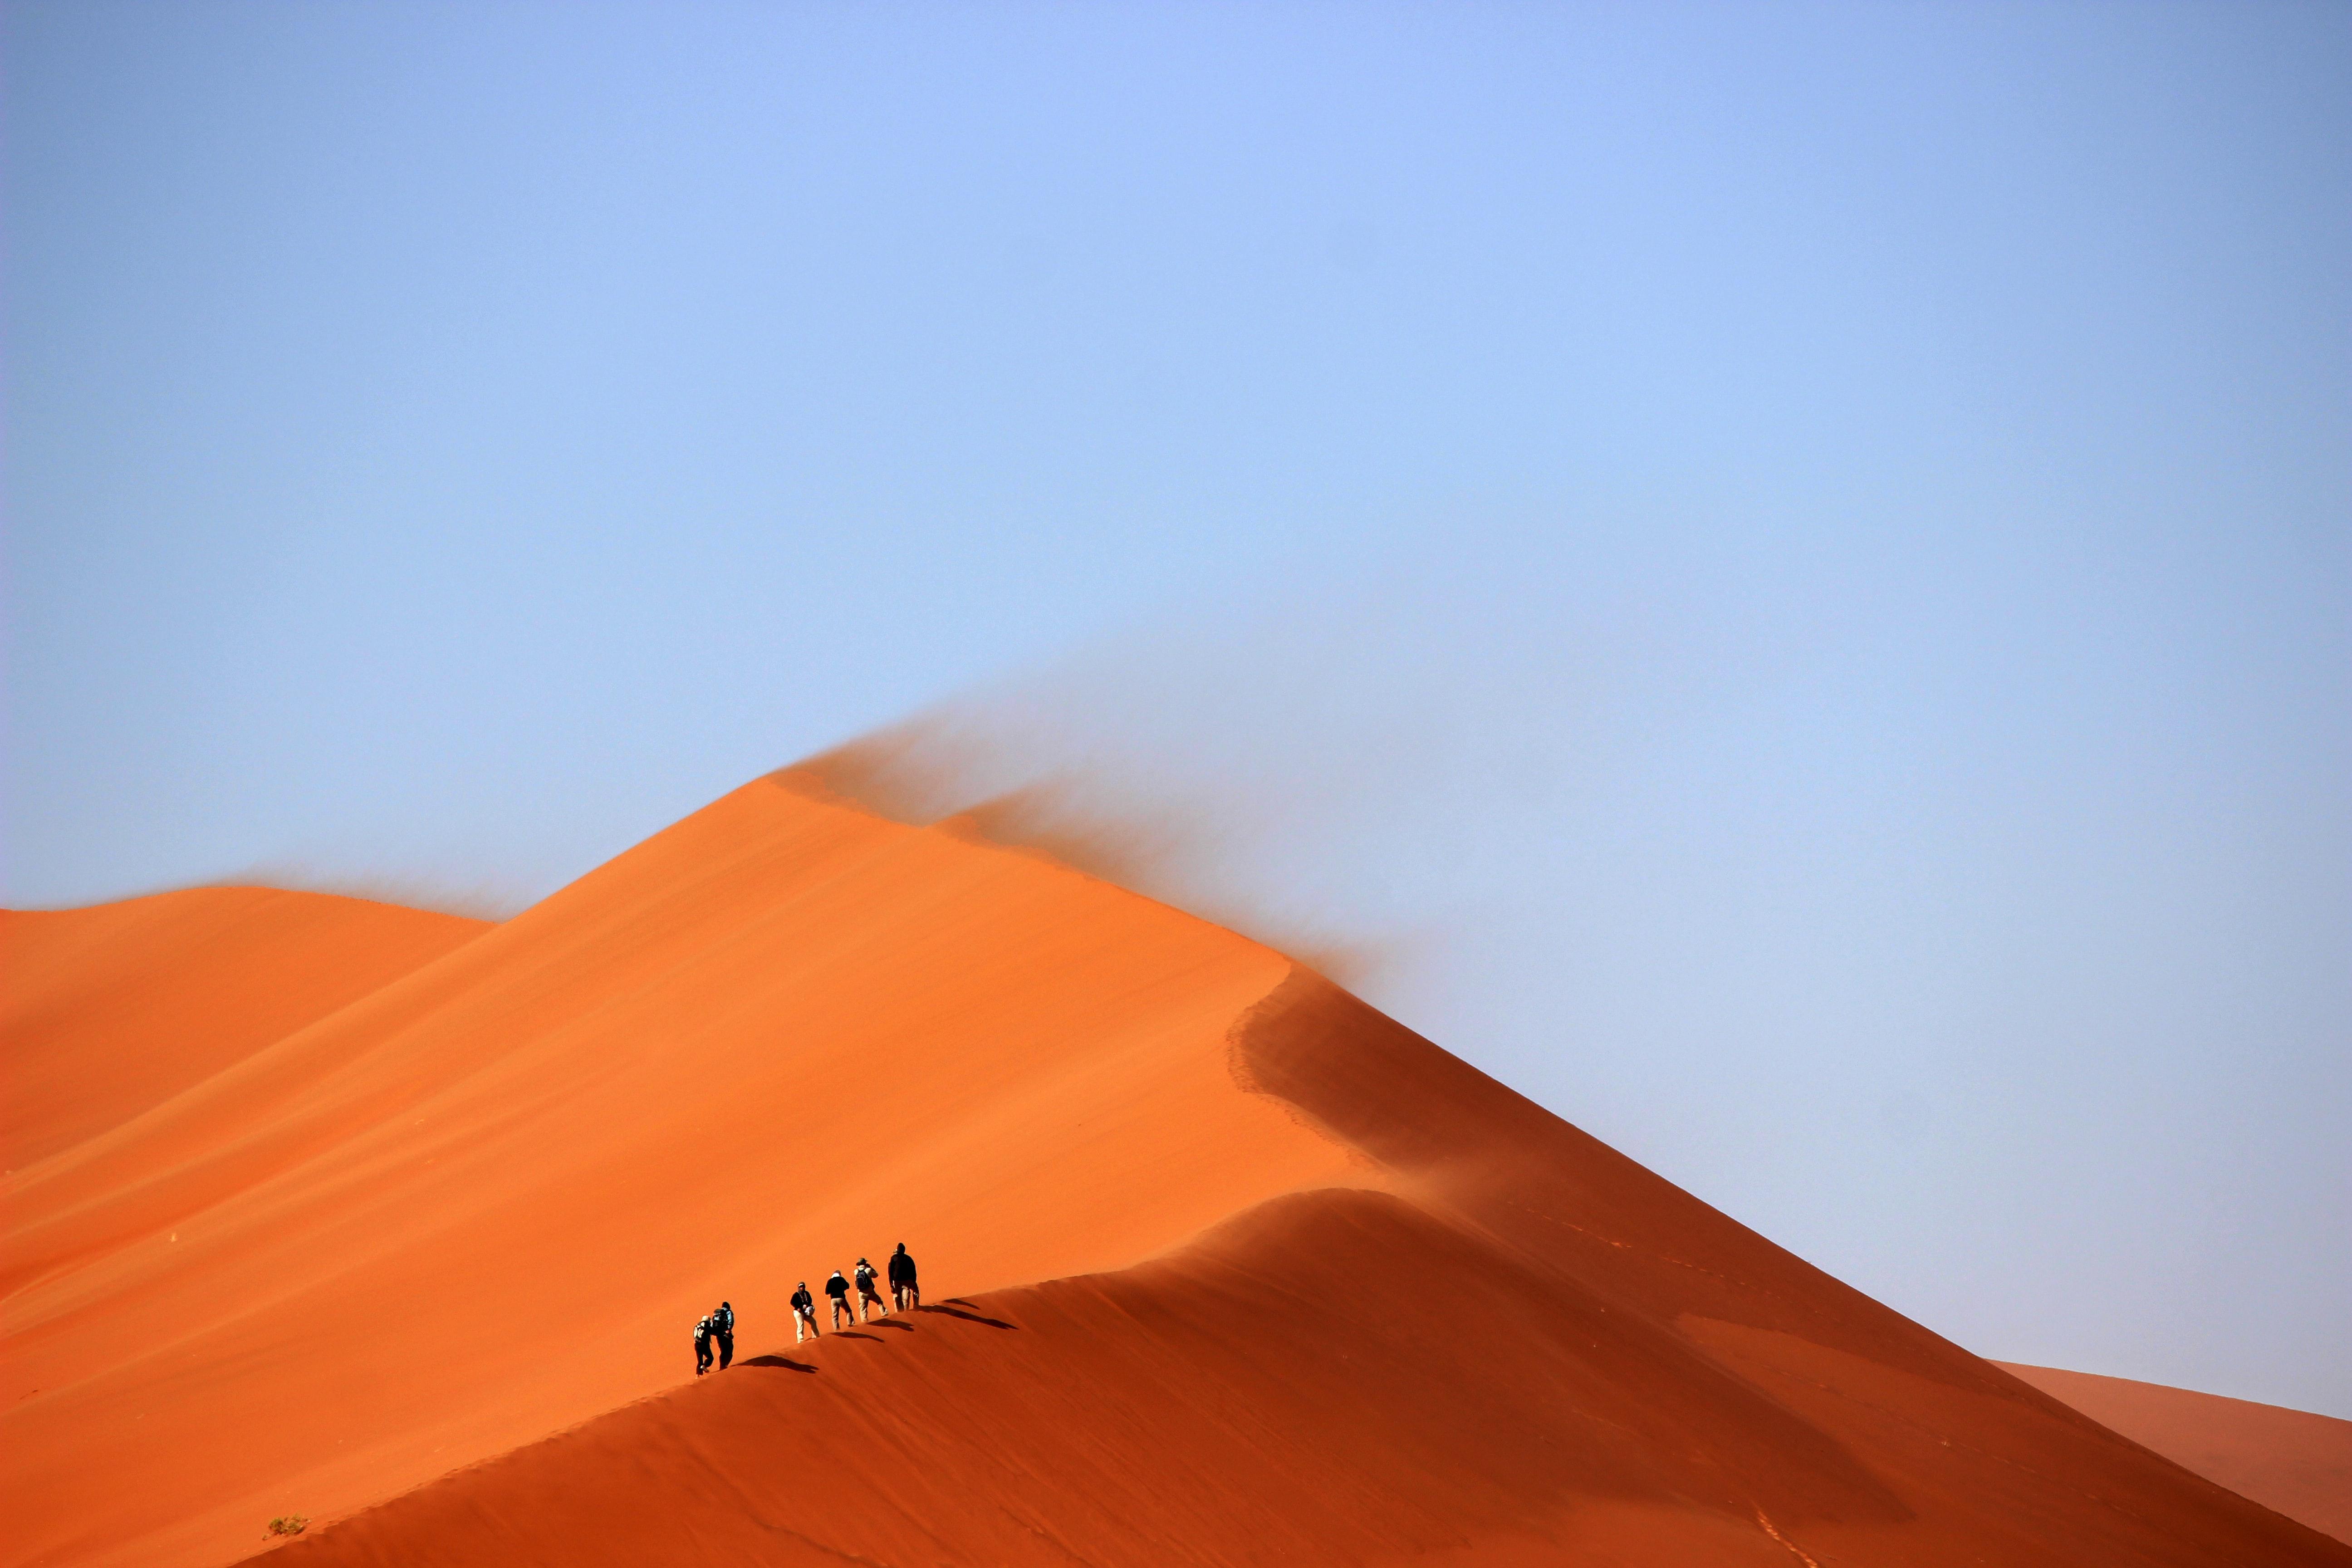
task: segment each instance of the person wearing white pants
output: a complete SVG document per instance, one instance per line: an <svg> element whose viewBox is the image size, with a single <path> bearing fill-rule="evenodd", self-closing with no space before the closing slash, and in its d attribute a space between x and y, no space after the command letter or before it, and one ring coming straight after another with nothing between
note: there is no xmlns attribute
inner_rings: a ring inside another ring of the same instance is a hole
<svg viewBox="0 0 2352 1568"><path fill-rule="evenodd" d="M790 1299L795 1320L795 1344L801 1343L809 1338L821 1336L821 1332L814 1314L814 1300L804 1280L800 1282L794 1293Z"/></svg>
<svg viewBox="0 0 2352 1568"><path fill-rule="evenodd" d="M835 1268L824 1289L830 1300L833 1326L836 1331L841 1331L845 1313L853 1326L857 1321L856 1312L850 1302L848 1280Z"/></svg>
<svg viewBox="0 0 2352 1568"><path fill-rule="evenodd" d="M860 1321L870 1321L877 1314L884 1317L890 1315L890 1305L882 1299L877 1288L877 1273L866 1258L861 1258L854 1270Z"/></svg>

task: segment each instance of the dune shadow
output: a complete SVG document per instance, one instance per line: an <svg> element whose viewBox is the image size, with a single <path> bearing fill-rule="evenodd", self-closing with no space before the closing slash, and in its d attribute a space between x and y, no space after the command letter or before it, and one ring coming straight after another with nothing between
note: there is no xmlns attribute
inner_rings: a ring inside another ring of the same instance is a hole
<svg viewBox="0 0 2352 1568"><path fill-rule="evenodd" d="M814 1365L791 1360L780 1354L768 1354L749 1358L739 1364L746 1366L777 1368L812 1373L819 1370Z"/></svg>
<svg viewBox="0 0 2352 1568"><path fill-rule="evenodd" d="M956 1306L941 1303L919 1306L913 1310L921 1312L940 1313L1001 1330L1015 1330L1017 1326L1008 1321L963 1310Z"/></svg>
<svg viewBox="0 0 2352 1568"><path fill-rule="evenodd" d="M833 1336L837 1339L860 1341L866 1342L884 1342L871 1335L853 1331L835 1331Z"/></svg>
<svg viewBox="0 0 2352 1568"><path fill-rule="evenodd" d="M899 1331L914 1331L912 1324L892 1319L890 1320L877 1320L862 1326L868 1328L894 1330Z"/></svg>

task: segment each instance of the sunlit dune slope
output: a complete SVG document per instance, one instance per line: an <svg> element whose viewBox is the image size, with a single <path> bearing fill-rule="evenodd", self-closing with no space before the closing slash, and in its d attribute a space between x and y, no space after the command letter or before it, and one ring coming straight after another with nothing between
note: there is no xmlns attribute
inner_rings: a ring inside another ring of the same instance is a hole
<svg viewBox="0 0 2352 1568"><path fill-rule="evenodd" d="M751 1363L424 1489L283 1550L293 1563L1257 1563L1923 1564L2352 1564L2352 1552L2157 1458L1813 1269L1302 971L1240 1020L1236 1075L1380 1165L1379 1184L1293 1194L1250 1206L1175 1252L1120 1271L965 1297L803 1348L777 1340Z"/></svg>
<svg viewBox="0 0 2352 1568"><path fill-rule="evenodd" d="M2352 1422L2297 1410L2135 1381L2048 1368L2002 1363L2004 1369L2134 1441L2277 1511L2345 1542L2352 1542Z"/></svg>
<svg viewBox="0 0 2352 1568"><path fill-rule="evenodd" d="M0 1167L17 1171L162 1102L294 1029L314 1021L454 948L488 928L481 921L343 897L257 888L208 888L170 892L83 910L0 912Z"/></svg>
<svg viewBox="0 0 2352 1568"><path fill-rule="evenodd" d="M528 911L5 1180L0 1563L207 1564L240 1556L273 1514L331 1517L677 1384L690 1373L689 1325L723 1296L737 1304L750 1342L774 1342L793 1283L908 1240L935 1289L968 1291L1133 1264L1272 1195L1378 1178L1375 1170L1232 1076L1231 1024L1284 980L1286 960L1236 936L1024 853L887 821L820 797L816 785L773 778L745 786Z"/></svg>

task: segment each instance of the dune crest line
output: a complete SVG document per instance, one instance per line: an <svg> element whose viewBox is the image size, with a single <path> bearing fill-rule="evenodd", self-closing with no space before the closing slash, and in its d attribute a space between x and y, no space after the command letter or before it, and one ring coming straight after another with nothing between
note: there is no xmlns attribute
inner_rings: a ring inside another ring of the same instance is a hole
<svg viewBox="0 0 2352 1568"><path fill-rule="evenodd" d="M1376 1160L1389 1183L1300 1190L1256 1203L1169 1252L1122 1269L959 1298L884 1333L839 1337L752 1363L801 1375L719 1379L635 1406L364 1513L289 1550L304 1563L2344 1563L2345 1548L2178 1469L1810 1268L1296 966L1232 1027L1234 1076Z"/></svg>

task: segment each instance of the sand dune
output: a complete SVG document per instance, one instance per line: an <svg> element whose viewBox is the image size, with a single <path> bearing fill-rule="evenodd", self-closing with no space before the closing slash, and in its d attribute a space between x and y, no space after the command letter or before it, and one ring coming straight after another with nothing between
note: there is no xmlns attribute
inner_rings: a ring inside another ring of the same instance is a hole
<svg viewBox="0 0 2352 1568"><path fill-rule="evenodd" d="M1846 1289L1263 947L1024 852L873 817L797 773L748 785L539 905L6 1178L5 1563L212 1564L244 1556L274 1513L340 1521L281 1551L352 1562L1347 1563L1399 1559L1654 1563L2352 1563L2352 1551L2195 1477ZM783 1320L790 1286L904 1238L922 1259L933 1310L797 1350ZM721 1295L737 1303L751 1365L695 1384L687 1330Z"/></svg>
<svg viewBox="0 0 2352 1568"><path fill-rule="evenodd" d="M1370 1563L1413 1560L1633 1564L2348 1563L2351 1552L2140 1449L1823 1276L1303 972L1245 1016L1235 1034L1237 1076L1381 1164L1380 1188L1297 1193L1255 1205L1171 1255L1118 1272L976 1295L806 1348L780 1346L739 1373L637 1406L418 1492L288 1550L289 1563Z"/></svg>
<svg viewBox="0 0 2352 1568"><path fill-rule="evenodd" d="M947 1289L972 1289L1128 1265L1276 1192L1369 1178L1343 1151L1232 1081L1225 1037L1232 1019L1282 980L1286 961L1237 937L1031 857L887 823L764 780L733 794L524 913L114 1128L7 1177L0 1284L7 1292L4 1562L206 1563L237 1556L272 1514L333 1516L678 1382L690 1321L722 1295L739 1303L749 1336L772 1335L793 1279L907 1238Z"/></svg>
<svg viewBox="0 0 2352 1568"><path fill-rule="evenodd" d="M270 1043L454 949L488 927L479 921L348 898L256 888L209 888L171 892L95 908L63 911L0 911L0 1064L8 1089L0 1105L0 1168L14 1172L132 1118Z"/></svg>
<svg viewBox="0 0 2352 1568"><path fill-rule="evenodd" d="M2352 1542L2352 1421L2162 1385L2042 1367L2000 1363L2006 1370L2120 1434L2241 1494L2342 1542Z"/></svg>

